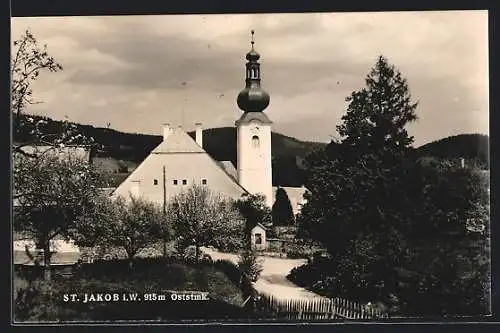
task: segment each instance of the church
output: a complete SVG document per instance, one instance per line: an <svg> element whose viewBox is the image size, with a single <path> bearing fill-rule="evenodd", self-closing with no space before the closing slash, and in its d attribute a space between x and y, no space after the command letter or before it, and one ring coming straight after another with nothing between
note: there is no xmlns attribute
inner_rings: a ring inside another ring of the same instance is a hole
<svg viewBox="0 0 500 333"><path fill-rule="evenodd" d="M215 161L203 148L203 131L201 123L196 123L195 140L182 128L163 124L162 129L163 140L129 176L113 191L112 195L126 197L130 195L142 197L148 200L162 204L191 185L196 184L209 187L213 191L236 200L245 194L264 194L268 206L272 207L277 189L272 182L271 121L264 111L270 103L270 96L261 86L260 54L254 48L253 30L252 32L251 49L246 55L246 71L245 88L237 95L237 104L243 113L235 124L237 131L237 165L235 166L229 161ZM303 195L306 191L305 187L281 187L288 193L295 215L299 212L301 206L304 202Z"/></svg>

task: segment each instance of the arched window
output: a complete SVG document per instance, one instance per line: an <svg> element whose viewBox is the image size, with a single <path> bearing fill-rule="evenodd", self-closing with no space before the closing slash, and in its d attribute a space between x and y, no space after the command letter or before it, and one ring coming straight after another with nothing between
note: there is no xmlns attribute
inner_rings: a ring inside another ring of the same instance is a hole
<svg viewBox="0 0 500 333"><path fill-rule="evenodd" d="M255 148L259 148L260 146L260 141L258 136L256 135L255 134L252 138L252 147Z"/></svg>

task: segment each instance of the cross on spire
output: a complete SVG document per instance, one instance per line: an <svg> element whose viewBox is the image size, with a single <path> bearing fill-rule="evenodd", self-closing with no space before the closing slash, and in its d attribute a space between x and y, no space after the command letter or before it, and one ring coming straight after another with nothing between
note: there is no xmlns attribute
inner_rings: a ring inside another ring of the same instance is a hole
<svg viewBox="0 0 500 333"><path fill-rule="evenodd" d="M251 42L252 48L252 50L255 42L254 41L254 35L255 31L253 30L251 30Z"/></svg>

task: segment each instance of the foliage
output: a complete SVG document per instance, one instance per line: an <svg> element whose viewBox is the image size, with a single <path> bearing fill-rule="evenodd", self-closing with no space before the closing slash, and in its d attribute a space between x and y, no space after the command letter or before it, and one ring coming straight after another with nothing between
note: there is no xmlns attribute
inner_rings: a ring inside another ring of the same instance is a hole
<svg viewBox="0 0 500 333"><path fill-rule="evenodd" d="M183 263L167 261L162 259L137 259L131 271L127 260L121 260L91 264L84 264L70 277L53 279L50 285L39 281L34 281L29 289L27 282L21 276L17 275L14 283L18 292L15 301L17 308L14 312L17 321L64 321L87 320L160 320L244 318L248 316L240 307L244 299L238 284L232 281L219 269L212 264L187 265ZM210 300L201 302L174 302L169 300L158 302L145 301L141 302L64 302L63 294L77 293L82 299L84 293L100 293L137 294L152 293L163 294L167 290L191 290L208 292ZM23 296L26 290L30 290L31 299ZM122 278L126 272L127 278Z"/></svg>
<svg viewBox="0 0 500 333"><path fill-rule="evenodd" d="M416 152L418 156L431 156L443 159L455 159L458 166L460 162L456 159L464 158L466 165L475 166L479 168L489 169L489 136L480 134L462 134L448 137L428 143L418 148Z"/></svg>
<svg viewBox="0 0 500 333"><path fill-rule="evenodd" d="M175 233L177 237L177 243L182 250L192 245L195 246L197 259L200 255L199 248L202 246L213 246L223 251L234 251L240 248L243 243L244 219L234 207L234 203L211 191L208 187L195 184L184 191L171 198L168 204L167 213L168 219L172 222Z"/></svg>
<svg viewBox="0 0 500 333"><path fill-rule="evenodd" d="M270 225L272 222L271 211L267 205L264 196L260 194L244 194L241 198L234 202L236 208L245 220L245 235L247 238L250 237L251 229L255 227L259 223L263 225Z"/></svg>
<svg viewBox="0 0 500 333"><path fill-rule="evenodd" d="M75 243L85 246L94 246L98 245L107 246L116 246L124 248L128 255L129 259L133 258L138 252L158 240L159 236L158 230L168 230L168 224L164 214L159 206L144 199L131 196L127 199L121 197L115 198L102 198L99 209L106 212L107 219L98 219L88 218L79 220L76 226L74 235Z"/></svg>
<svg viewBox="0 0 500 333"><path fill-rule="evenodd" d="M62 126L73 127L85 137L93 138L98 145L97 156L129 161L136 163L141 163L161 141L163 137L156 135L150 135L135 133L124 133L108 128L102 128L65 121L56 120L36 115L22 116L20 121L24 124L29 125L28 118L32 119L35 124L39 122L44 125L40 128L41 135L51 136L55 133L59 133ZM297 163L296 159L317 148L323 147L325 143L300 141L294 138L272 132L273 170L273 181L274 185L291 186L300 186L304 181L304 174L302 169ZM231 161L236 167L236 129L231 126L204 130L204 149L215 159L219 161ZM18 134L14 133L14 142L26 142L33 141L33 137L30 133L32 129L31 125ZM194 132L188 132L193 138Z"/></svg>
<svg viewBox="0 0 500 333"><path fill-rule="evenodd" d="M293 213L293 209L289 198L287 193L282 187L278 187L276 192L276 196L275 201L272 207L272 220L274 226L282 226L293 225L295 222L295 218Z"/></svg>
<svg viewBox="0 0 500 333"><path fill-rule="evenodd" d="M245 274L240 268L240 267L231 261L223 259L221 260L217 260L213 263L214 267L223 272L234 284L239 285L243 293L244 298L251 296L256 296L257 293L252 285L252 281L249 275Z"/></svg>
<svg viewBox="0 0 500 333"><path fill-rule="evenodd" d="M14 217L14 228L35 240L37 247L44 250L44 263L46 267L50 267L50 256L49 245L51 240L58 236L68 237L68 233L78 218L87 218L97 212L94 208L96 199L99 195L98 189L101 182L100 176L88 162L86 156L82 156L79 151L72 149L63 150L55 147L36 151L35 154L39 157L35 158L17 154L13 162L13 198L15 202ZM46 278L50 278L49 269Z"/></svg>
<svg viewBox="0 0 500 333"><path fill-rule="evenodd" d="M432 297L437 287L427 282L423 294L441 307L441 311L453 313L457 303L464 305L463 295L470 295L468 289L475 278L464 284L463 276L470 276L467 269L446 275L439 267L458 265L458 258L451 256L426 257L421 253L437 244L444 247L472 242L468 223L480 210L486 217L487 192L479 174L468 168L462 169L442 161L425 165L416 160L411 145L413 140L404 127L416 118L416 103L412 102L406 81L396 69L381 56L366 79L366 88L351 94L347 111L338 130L342 138L340 142L333 142L324 149L308 156L310 175L307 184L310 193L306 193L307 202L302 209L298 223L301 233L321 242L332 256L326 263L312 263L309 281L306 267L301 269L306 280L301 282L326 294L369 301L378 300L402 311L405 306L409 313L417 293L414 280L404 287L400 285L402 268L413 271L419 267L425 277L419 281L438 281L437 275L449 281L456 287L445 289L448 296L437 299ZM478 221L473 224L486 226L488 220ZM465 248L460 248L461 258L467 257ZM483 248L482 254L485 263L488 255ZM433 259L441 263L436 266L430 264ZM475 291L478 295L485 294L476 288Z"/></svg>
<svg viewBox="0 0 500 333"><path fill-rule="evenodd" d="M262 260L259 260L254 250L247 248L245 248L240 255L238 263L238 267L242 273L248 277L251 281L255 282L258 278L263 269Z"/></svg>

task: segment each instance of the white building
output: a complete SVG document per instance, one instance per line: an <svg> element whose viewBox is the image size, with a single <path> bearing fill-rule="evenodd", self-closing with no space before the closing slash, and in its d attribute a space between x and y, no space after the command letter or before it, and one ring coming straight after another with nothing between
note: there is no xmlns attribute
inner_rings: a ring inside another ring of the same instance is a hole
<svg viewBox="0 0 500 333"><path fill-rule="evenodd" d="M252 32L251 50L246 55L246 85L237 98L237 103L243 113L235 124L237 131L237 164L236 168L230 161L215 161L203 148L203 130L200 123L196 124L196 133L194 141L182 127L172 127L167 124L163 125L163 140L137 168L113 191L113 196L128 197L130 194L143 197L161 204L193 184L207 185L215 192L236 199L246 193L255 194L263 194L269 207L274 203L276 189L272 185L271 121L264 112L270 101L270 95L261 88L260 55L255 51ZM304 188L284 187L289 195L294 213L298 212L303 201Z"/></svg>

